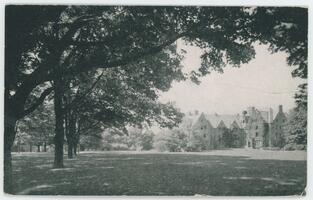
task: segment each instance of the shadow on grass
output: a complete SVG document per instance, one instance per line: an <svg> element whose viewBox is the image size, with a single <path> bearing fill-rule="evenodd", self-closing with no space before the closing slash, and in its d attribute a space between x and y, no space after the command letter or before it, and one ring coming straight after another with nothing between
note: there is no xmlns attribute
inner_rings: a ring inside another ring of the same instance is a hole
<svg viewBox="0 0 313 200"><path fill-rule="evenodd" d="M44 156L22 156L14 157L14 167L20 170L14 170L14 178L16 182L16 188L17 194L52 195L56 194L71 195L194 195L199 194L203 195L226 196L253 196L268 195L272 196L281 195L301 195L306 185L306 161L300 161L260 159L253 159L242 156L225 156L203 155L173 154L138 154L132 155L128 154L102 153L86 153L79 155L78 159L70 160L65 160L66 169L57 170L51 170L53 157L49 153Z"/></svg>

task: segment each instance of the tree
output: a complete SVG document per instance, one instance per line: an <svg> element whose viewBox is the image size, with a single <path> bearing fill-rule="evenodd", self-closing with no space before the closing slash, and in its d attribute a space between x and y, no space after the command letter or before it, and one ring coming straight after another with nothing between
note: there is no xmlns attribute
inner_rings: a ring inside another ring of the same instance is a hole
<svg viewBox="0 0 313 200"><path fill-rule="evenodd" d="M303 84L299 86L299 91L296 93L295 98L296 104L296 108L292 109L287 117L287 121L284 126L284 130L286 143L287 143L286 148L295 148L294 145L302 145L306 150L307 140L307 84Z"/></svg>
<svg viewBox="0 0 313 200"><path fill-rule="evenodd" d="M153 148L153 144L154 134L152 131L144 131L143 135L142 133L140 139L140 143L142 147L142 150L151 150Z"/></svg>
<svg viewBox="0 0 313 200"><path fill-rule="evenodd" d="M154 148L160 151L165 151L176 152L185 151L187 148L187 135L181 130L175 128L175 129L170 130L166 130L156 136L154 142Z"/></svg>
<svg viewBox="0 0 313 200"><path fill-rule="evenodd" d="M62 155L61 148L63 144L63 110L62 98L63 93L62 82L64 78L74 77L78 74L98 68L114 68L132 64L136 68L136 63L148 56L154 55L160 52L180 38L190 44L197 45L203 49L202 62L199 72L195 71L189 76L197 82L197 77L207 74L212 70L222 71L223 67L229 64L236 66L247 62L254 57L253 42L263 37L264 31L255 28L255 23L268 20L264 16L249 12L249 9L240 7L137 7L115 6L106 7L86 6L6 6L6 20L5 107L5 165L5 192L11 192L11 149L15 136L16 121L31 113L43 102L46 96L54 89L56 124L56 156L55 165L58 167L62 166ZM285 8L274 8L274 15L287 14L291 20L301 18L307 18L307 9L298 9L294 12L279 12ZM45 88L40 96L27 104L26 103L36 87ZM48 81L53 81L53 87L46 87ZM303 22L303 29L307 30L307 24ZM292 40L286 40L286 44L295 42ZM264 10L273 10L271 7ZM266 36L266 41L271 42ZM277 20L283 20L282 16ZM302 65L298 65L301 71Z"/></svg>
<svg viewBox="0 0 313 200"><path fill-rule="evenodd" d="M102 146L102 137L101 132L94 132L96 133L86 135L82 135L80 140L81 150L99 150Z"/></svg>
<svg viewBox="0 0 313 200"><path fill-rule="evenodd" d="M233 136L233 138L232 147L236 148L240 148L244 147L246 142L245 140L246 136L246 131L245 133L244 129L236 127L233 127L230 131Z"/></svg>
<svg viewBox="0 0 313 200"><path fill-rule="evenodd" d="M286 140L287 146L302 145L306 148L307 142L307 110L302 107L298 108L296 108L291 111L288 116L287 121L284 127L284 131L286 135Z"/></svg>
<svg viewBox="0 0 313 200"><path fill-rule="evenodd" d="M279 8L275 7L259 7L250 10L252 14L251 25L252 35L258 38L259 41L265 44L269 44L272 52L282 51L287 53L287 63L291 66L296 66L292 73L293 77L307 78L307 68L308 62L307 58L308 46L308 9L299 7L283 7Z"/></svg>
<svg viewBox="0 0 313 200"><path fill-rule="evenodd" d="M154 56L148 57L137 64L136 68L131 64L127 65L122 69L120 68L108 69L85 73L78 77L70 83L71 87L67 89L65 96L65 101L67 105L65 106L66 114L66 123L69 128L66 133L68 144L69 155L71 155L71 141L75 134L77 128L74 124L79 122L77 119L92 121L106 128L115 128L120 129L122 133L128 125L135 126L141 126L143 122L151 125L152 122L156 122L164 127L172 127L178 125L181 119L182 114L176 110L172 104L162 104L157 101L159 91L167 91L170 87L173 80L179 81L184 79L180 63L181 56L176 53L176 49L172 46L163 52L161 52Z"/></svg>
<svg viewBox="0 0 313 200"><path fill-rule="evenodd" d="M17 133L18 137L24 138L24 142L28 142L31 146L36 144L37 148L38 153L40 150L40 146L43 146L43 151L47 152L47 145L51 144L53 140L54 130L54 122L52 105L48 103L47 103L38 107L38 109L32 113L20 120L19 120L17 128ZM31 151L31 147L30 147L30 151Z"/></svg>

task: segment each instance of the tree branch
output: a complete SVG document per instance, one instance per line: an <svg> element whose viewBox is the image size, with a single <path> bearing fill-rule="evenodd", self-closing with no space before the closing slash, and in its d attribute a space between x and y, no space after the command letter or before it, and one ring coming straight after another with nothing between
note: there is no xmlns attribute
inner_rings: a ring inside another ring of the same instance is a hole
<svg viewBox="0 0 313 200"><path fill-rule="evenodd" d="M112 61L113 62L106 62L102 60L97 59L93 59L82 61L79 66L75 66L71 68L66 69L63 73L65 75L77 74L83 72L93 69L100 68L106 69L111 68L122 66L135 62L147 56L154 55L158 53L164 49L166 47L173 43L178 39L185 36L186 34L187 33L182 33L174 36L163 43L161 44L149 47L135 53L127 55L121 59Z"/></svg>
<svg viewBox="0 0 313 200"><path fill-rule="evenodd" d="M29 114L35 110L38 106L42 104L46 97L52 92L54 88L52 87L51 87L47 89L42 92L40 96L35 103L31 105L28 109L24 110L24 113L23 111L22 116L25 116Z"/></svg>
<svg viewBox="0 0 313 200"><path fill-rule="evenodd" d="M75 105L80 103L80 99L81 100L84 98L90 93L100 80L104 73L102 72L97 78L95 82L93 83L89 89L87 89L85 93L81 95L79 95L77 94L75 99L67 105L67 106L63 109L68 110L74 107Z"/></svg>

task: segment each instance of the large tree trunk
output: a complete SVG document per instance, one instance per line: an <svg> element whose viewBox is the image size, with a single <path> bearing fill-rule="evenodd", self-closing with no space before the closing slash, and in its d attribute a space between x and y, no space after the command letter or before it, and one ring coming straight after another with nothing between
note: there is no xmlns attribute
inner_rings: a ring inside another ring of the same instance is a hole
<svg viewBox="0 0 313 200"><path fill-rule="evenodd" d="M76 118L75 113L70 110L67 114L68 127L67 127L68 129L66 133L67 140L68 146L68 158L71 159L73 158L73 150L75 141L76 129Z"/></svg>
<svg viewBox="0 0 313 200"><path fill-rule="evenodd" d="M73 152L76 157L77 155L77 145L76 141L73 145Z"/></svg>
<svg viewBox="0 0 313 200"><path fill-rule="evenodd" d="M61 75L57 72L54 81L54 99L55 121L55 134L54 141L55 147L54 168L62 168L64 167L63 160L63 154L64 134L64 122L63 105L62 100L63 96L62 81Z"/></svg>
<svg viewBox="0 0 313 200"><path fill-rule="evenodd" d="M5 120L4 140L4 192L7 193L13 194L14 193L12 169L12 161L11 152L16 132L15 125L16 127L17 118L10 116L6 111Z"/></svg>
<svg viewBox="0 0 313 200"><path fill-rule="evenodd" d="M79 152L78 145L79 145L80 135L80 121L78 117L76 119L75 129L76 127L76 133L74 138L74 142L73 146L74 150L74 154L76 157Z"/></svg>
<svg viewBox="0 0 313 200"><path fill-rule="evenodd" d="M43 151L46 152L47 152L47 145L45 141L43 147L44 145L44 147Z"/></svg>
<svg viewBox="0 0 313 200"><path fill-rule="evenodd" d="M73 158L73 146L72 142L68 141L68 158L71 159Z"/></svg>

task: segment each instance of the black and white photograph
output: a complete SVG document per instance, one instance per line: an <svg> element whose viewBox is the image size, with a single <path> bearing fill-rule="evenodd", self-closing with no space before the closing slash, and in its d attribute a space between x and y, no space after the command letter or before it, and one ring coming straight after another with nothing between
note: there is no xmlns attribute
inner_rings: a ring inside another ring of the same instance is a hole
<svg viewBox="0 0 313 200"><path fill-rule="evenodd" d="M4 97L3 148L3 193L9 197L30 195L43 196L59 195L70 196L151 196L155 197L168 196L219 196L285 196L302 197L307 195L308 69L308 36L309 6L289 6L213 5L183 5L55 4L29 4L4 4L4 45L3 90Z"/></svg>

